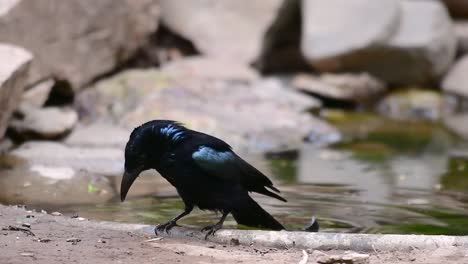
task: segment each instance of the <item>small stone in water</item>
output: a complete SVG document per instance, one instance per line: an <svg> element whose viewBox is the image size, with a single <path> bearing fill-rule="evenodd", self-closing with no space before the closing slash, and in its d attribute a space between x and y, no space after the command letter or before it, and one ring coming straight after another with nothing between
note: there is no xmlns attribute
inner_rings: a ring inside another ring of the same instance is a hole
<svg viewBox="0 0 468 264"><path fill-rule="evenodd" d="M77 220L82 221L87 220L87 219L82 217L78 217Z"/></svg>
<svg viewBox="0 0 468 264"><path fill-rule="evenodd" d="M97 242L100 243L106 243L106 241L104 240L99 239Z"/></svg>
<svg viewBox="0 0 468 264"><path fill-rule="evenodd" d="M23 223L22 226L27 228L31 228L31 224L29 223Z"/></svg>
<svg viewBox="0 0 468 264"><path fill-rule="evenodd" d="M42 215L43 214L47 214L47 211L43 210L41 210Z"/></svg>
<svg viewBox="0 0 468 264"><path fill-rule="evenodd" d="M59 212L55 212L57 211L53 212L50 214L53 216L59 216L63 215Z"/></svg>

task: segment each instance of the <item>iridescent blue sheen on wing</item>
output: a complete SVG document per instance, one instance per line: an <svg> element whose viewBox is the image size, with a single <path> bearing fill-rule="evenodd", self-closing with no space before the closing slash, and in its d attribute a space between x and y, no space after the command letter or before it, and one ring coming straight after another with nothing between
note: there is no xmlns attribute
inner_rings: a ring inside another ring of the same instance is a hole
<svg viewBox="0 0 468 264"><path fill-rule="evenodd" d="M176 142L179 140L183 139L185 134L182 128L174 125L172 124L170 124L160 129L160 133L165 136L172 141Z"/></svg>

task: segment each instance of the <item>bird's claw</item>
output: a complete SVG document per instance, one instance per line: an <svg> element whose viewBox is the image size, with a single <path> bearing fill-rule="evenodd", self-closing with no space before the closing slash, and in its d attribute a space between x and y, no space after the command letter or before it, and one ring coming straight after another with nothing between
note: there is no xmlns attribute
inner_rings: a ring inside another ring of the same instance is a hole
<svg viewBox="0 0 468 264"><path fill-rule="evenodd" d="M207 226L201 229L202 232L208 231L206 235L205 236L205 240L207 240L207 239L210 235L214 236L214 235L218 230L222 228L222 225L220 224L217 224L213 225Z"/></svg>
<svg viewBox="0 0 468 264"><path fill-rule="evenodd" d="M176 222L174 221L169 221L169 222L162 224L160 224L156 226L154 231L157 236L158 234L158 232L166 232L168 235L170 230L171 229L175 226L178 226Z"/></svg>

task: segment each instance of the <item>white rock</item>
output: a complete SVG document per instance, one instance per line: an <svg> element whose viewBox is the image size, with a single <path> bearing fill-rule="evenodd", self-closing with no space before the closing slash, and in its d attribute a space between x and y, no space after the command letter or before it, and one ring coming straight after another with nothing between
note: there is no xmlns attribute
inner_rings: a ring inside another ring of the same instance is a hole
<svg viewBox="0 0 468 264"><path fill-rule="evenodd" d="M123 149L111 148L100 148L68 147L60 143L45 141L30 141L11 152L11 155L26 160L30 167L37 171L45 172L50 167L70 168L76 171L84 171L101 175L107 175L111 176L120 175L123 171L124 158Z"/></svg>
<svg viewBox="0 0 468 264"><path fill-rule="evenodd" d="M51 139L61 136L70 131L75 125L78 120L78 114L73 109L53 107L40 108L22 106L21 112L25 116L21 119L13 119L10 126L17 133L25 137L26 138L31 137Z"/></svg>
<svg viewBox="0 0 468 264"><path fill-rule="evenodd" d="M378 1L368 0L302 0L303 27L302 42L301 47L304 55L314 62L324 60L373 46L384 44L391 36L393 32L397 29L400 13L399 5L397 0L382 0Z"/></svg>
<svg viewBox="0 0 468 264"><path fill-rule="evenodd" d="M263 36L269 25L271 24L282 1L278 0L258 1L252 1L247 4L242 1L190 0L192 1L178 0L160 0L162 21L173 31L192 41L199 51L204 54L216 57L228 58L233 59L241 63L250 63L259 53Z"/></svg>
<svg viewBox="0 0 468 264"><path fill-rule="evenodd" d="M388 0L384 1L362 0L303 0L303 23L302 50L309 63L321 71L341 71L368 72L384 81L395 84L410 84L426 82L439 78L448 68L454 59L456 48L456 40L453 24L446 9L439 1L423 0L418 1L404 0Z"/></svg>
<svg viewBox="0 0 468 264"><path fill-rule="evenodd" d="M24 88L30 63L33 57L31 53L21 48L9 45L0 44L0 138L2 138L7 127L11 114L18 105Z"/></svg>

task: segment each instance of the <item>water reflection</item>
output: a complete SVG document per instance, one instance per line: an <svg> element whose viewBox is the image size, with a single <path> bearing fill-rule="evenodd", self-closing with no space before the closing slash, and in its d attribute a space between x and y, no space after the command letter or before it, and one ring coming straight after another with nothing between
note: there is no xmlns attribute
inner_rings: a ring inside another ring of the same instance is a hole
<svg viewBox="0 0 468 264"><path fill-rule="evenodd" d="M313 215L317 217L324 232L416 233L437 234L468 234L468 148L440 126L426 123L397 123L379 118L359 116L363 120L348 121L352 118L344 118L345 122L335 123L343 132L347 141L333 148L321 149L305 143L294 157L278 157L266 160L260 156L247 156L248 160L267 174L273 176L288 203L283 203L262 195L254 195L256 200L290 229L297 230L307 225ZM119 177L103 177L81 171L79 176L71 180L60 179L50 180L43 179L34 172L19 164L4 166L0 163L0 202L13 204L24 203L38 209L55 210L70 214L76 213L87 218L127 222L159 223L170 218L182 210L183 205L172 187L154 173L148 173L137 181L130 191L128 201L122 204L118 200ZM201 226L215 222L218 216L210 212L196 211L180 223ZM229 218L226 226L237 227L233 219ZM459 150L457 155L449 157L454 147Z"/></svg>

